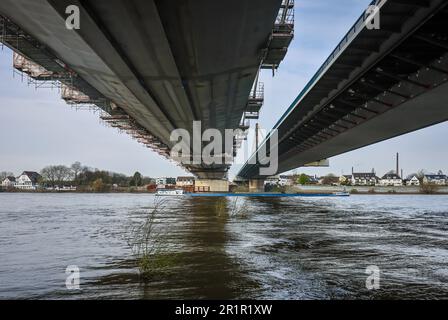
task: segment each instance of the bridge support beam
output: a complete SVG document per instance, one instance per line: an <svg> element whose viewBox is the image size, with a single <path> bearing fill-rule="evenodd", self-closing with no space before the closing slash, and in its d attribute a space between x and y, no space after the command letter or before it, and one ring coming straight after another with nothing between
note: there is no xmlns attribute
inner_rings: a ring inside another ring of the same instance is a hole
<svg viewBox="0 0 448 320"><path fill-rule="evenodd" d="M249 192L254 192L252 193L260 192L264 192L264 183L265 181L261 179L250 179L249 182Z"/></svg>
<svg viewBox="0 0 448 320"><path fill-rule="evenodd" d="M230 184L229 181L220 179L198 179L196 180L195 181L195 191L198 192L229 192L230 188Z"/></svg>
<svg viewBox="0 0 448 320"><path fill-rule="evenodd" d="M304 165L304 167L328 167L330 166L329 161L328 159L323 159L325 160L322 160L314 162L307 164Z"/></svg>

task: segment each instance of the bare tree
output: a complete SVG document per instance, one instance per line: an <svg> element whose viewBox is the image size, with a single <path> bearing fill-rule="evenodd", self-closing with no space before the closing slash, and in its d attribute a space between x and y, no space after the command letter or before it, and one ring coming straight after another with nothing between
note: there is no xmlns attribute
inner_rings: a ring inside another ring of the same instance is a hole
<svg viewBox="0 0 448 320"><path fill-rule="evenodd" d="M331 174L329 174L323 178L322 184L324 185L328 185L337 184L339 182L339 178L335 175L330 173Z"/></svg>
<svg viewBox="0 0 448 320"><path fill-rule="evenodd" d="M78 175L83 171L83 168L80 162L77 161L71 165L71 168L73 176L73 180L77 181L76 180L78 179Z"/></svg>
<svg viewBox="0 0 448 320"><path fill-rule="evenodd" d="M46 183L54 187L55 186L57 181L56 178L55 170L54 166L48 166L44 168L43 168L40 173L45 183Z"/></svg>
<svg viewBox="0 0 448 320"><path fill-rule="evenodd" d="M6 178L12 176L13 176L15 175L11 172L6 171L2 171L1 173L0 171L0 182Z"/></svg>
<svg viewBox="0 0 448 320"><path fill-rule="evenodd" d="M49 184L54 187L57 184L62 184L65 182L69 181L72 177L72 170L69 168L63 165L58 165L54 166L48 166L43 169L42 168L41 174L45 182Z"/></svg>
<svg viewBox="0 0 448 320"><path fill-rule="evenodd" d="M423 183L423 181L426 174L426 171L423 169L422 169L418 171L416 175L419 180L422 185Z"/></svg>
<svg viewBox="0 0 448 320"><path fill-rule="evenodd" d="M66 166L62 165L57 165L59 166L55 166L56 172L56 176L58 183L63 184L63 183L68 181L71 180L72 176L72 172L71 169Z"/></svg>

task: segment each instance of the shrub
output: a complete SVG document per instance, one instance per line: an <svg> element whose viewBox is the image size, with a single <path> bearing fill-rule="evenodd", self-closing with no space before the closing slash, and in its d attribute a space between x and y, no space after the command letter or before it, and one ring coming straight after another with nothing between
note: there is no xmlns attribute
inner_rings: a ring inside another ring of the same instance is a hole
<svg viewBox="0 0 448 320"><path fill-rule="evenodd" d="M438 192L439 186L433 183L422 183L420 186L420 192L424 194L434 194Z"/></svg>

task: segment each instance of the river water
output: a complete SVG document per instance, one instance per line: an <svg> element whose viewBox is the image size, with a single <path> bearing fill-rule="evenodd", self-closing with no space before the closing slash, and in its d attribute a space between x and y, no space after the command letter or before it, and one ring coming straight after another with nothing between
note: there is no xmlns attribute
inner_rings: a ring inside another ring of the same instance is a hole
<svg viewBox="0 0 448 320"><path fill-rule="evenodd" d="M285 198L267 199L245 198L166 198L162 200L146 194L15 194L0 193L0 298L41 299L216 299L402 299L406 298L427 299L448 299L448 196L366 195L355 195L348 198ZM162 255L164 262L154 267L149 276L142 277L139 272L137 251L130 246L139 226L145 223L150 215L153 219L153 236L157 235L159 247L154 255ZM80 290L69 290L66 286L66 269L68 265L79 267ZM369 291L366 286L366 267L379 267L379 278L374 279L381 288Z"/></svg>

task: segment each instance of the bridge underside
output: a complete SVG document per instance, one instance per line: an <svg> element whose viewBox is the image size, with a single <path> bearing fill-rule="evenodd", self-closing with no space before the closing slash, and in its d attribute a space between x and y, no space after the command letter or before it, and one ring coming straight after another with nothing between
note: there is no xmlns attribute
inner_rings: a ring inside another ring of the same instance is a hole
<svg viewBox="0 0 448 320"><path fill-rule="evenodd" d="M23 30L24 34L14 39L7 34L2 40L14 50L35 62L54 72L76 73L76 77L69 80L80 91L96 102L100 100L106 101L106 110L111 116L108 121L128 121L122 126L134 132L135 137L156 146L162 155L167 156L174 143L168 140L173 129L181 128L192 132L192 121L202 121L202 128L235 129L239 127L242 116L248 103L249 94L267 51L274 24L280 9L282 0L265 0L261 1L239 0L214 1L206 0L97 0L93 1L59 0L1 0L0 13ZM228 170L228 165L207 166L203 165L192 165L185 168L203 178L223 178ZM68 5L77 5L80 9L80 30L70 30L65 27L66 9Z"/></svg>
<svg viewBox="0 0 448 320"><path fill-rule="evenodd" d="M408 1L388 0L381 9L381 28L377 30L368 30L361 19L342 42L299 96L277 125L279 136L279 172L284 172L298 167L410 132L448 120L448 13L446 1ZM238 175L244 178L259 178L259 166L246 164Z"/></svg>

